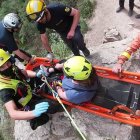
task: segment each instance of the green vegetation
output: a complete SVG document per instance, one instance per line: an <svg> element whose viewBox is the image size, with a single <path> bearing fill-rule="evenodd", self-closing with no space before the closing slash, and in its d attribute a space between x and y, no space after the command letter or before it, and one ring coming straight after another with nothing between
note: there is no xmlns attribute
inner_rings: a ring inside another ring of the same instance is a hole
<svg viewBox="0 0 140 140"><path fill-rule="evenodd" d="M14 12L18 12L20 16L22 19L23 25L21 30L20 33L15 35L15 36L19 43L18 46L23 49L32 54L39 56L46 56L47 53L44 49L41 44L41 42L39 34L34 24L31 23L27 20L25 12L25 8L28 1L24 0L0 0L0 19L2 19L7 13ZM91 17L93 11L95 6L96 5L95 0L68 0L70 1L62 0L45 0L47 4L48 3L57 2L63 3L70 6L80 9L81 14L80 23L82 32L85 33L88 29L88 27L86 23L87 19ZM47 33L49 36L49 41L52 48L54 52L56 57L62 59L70 55L71 51L66 46L58 34L57 35L54 31L48 30L47 29ZM4 108L0 107L0 113L2 117L4 114L5 119L4 121L0 120L0 140L11 140L13 139L11 134L13 122L12 122L7 118L9 118L5 111L2 111L2 109Z"/></svg>
<svg viewBox="0 0 140 140"><path fill-rule="evenodd" d="M16 36L19 42L19 47L20 47L25 50L32 54L34 54L38 56L46 56L47 51L46 53L41 45L42 46L39 34L34 24L31 23L27 20L25 12L25 8L28 1L22 0L0 0L0 20L6 14L10 12L18 12L23 22L23 26L19 34L17 35ZM46 0L46 3L57 3L55 2L63 3L70 6L80 9L81 15L80 23L82 32L85 33L88 29L88 25L87 27L86 20L90 17L91 17L95 2L96 1L92 0L92 2L89 0L68 0L70 1L62 0ZM52 47L54 52L55 52L56 57L61 59L71 53L71 52L66 46L61 39L58 39L58 35L53 35L55 34L57 34L53 32L52 34L50 30L46 31L49 33L49 42Z"/></svg>

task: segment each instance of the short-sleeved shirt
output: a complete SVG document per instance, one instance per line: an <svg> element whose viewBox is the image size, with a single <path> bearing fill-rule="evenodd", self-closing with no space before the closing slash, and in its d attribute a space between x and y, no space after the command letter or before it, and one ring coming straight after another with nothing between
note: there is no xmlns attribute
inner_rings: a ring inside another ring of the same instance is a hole
<svg viewBox="0 0 140 140"><path fill-rule="evenodd" d="M46 29L47 28L56 30L58 32L69 31L70 28L72 24L73 20L73 16L70 16L71 10L72 10L71 7L66 6L61 4L51 4L47 6L47 8L51 15L51 17L50 21L46 21L46 23L45 24L39 23L37 23L37 27L40 32L40 34L41 34L45 33Z"/></svg>
<svg viewBox="0 0 140 140"><path fill-rule="evenodd" d="M1 21L0 22L0 48L5 49L3 50L10 52L8 53L12 53L12 52L17 50L18 48L18 47L14 39L13 32L8 31L6 28L5 29Z"/></svg>
<svg viewBox="0 0 140 140"><path fill-rule="evenodd" d="M6 103L13 100L14 101L16 105L20 107L19 103L17 102L17 98L13 95L15 95L15 91L12 89L4 89L0 91L0 98L2 101L4 105Z"/></svg>
<svg viewBox="0 0 140 140"><path fill-rule="evenodd" d="M10 88L5 88L0 90L0 99L1 99L3 104L7 103L8 102L13 100L18 108L19 108L23 107L19 104L18 100L19 102L19 100L22 96L24 97L28 94L26 88L22 82L20 83L18 83L16 93L14 89ZM17 70L20 75L19 77L19 75L14 73L10 73L11 77L11 79L20 80L18 81L23 81L23 77L24 78L22 74L21 76L22 71L21 73L22 70L18 69ZM35 79L31 79L31 80L31 82L33 82L32 80L34 80Z"/></svg>
<svg viewBox="0 0 140 140"><path fill-rule="evenodd" d="M72 79L65 77L64 78L62 82L62 86L65 92L66 92L66 97L69 99L67 100L73 103L78 104L89 101L94 97L98 88L98 83L99 82L95 81L93 86L87 87L77 84L73 83L72 80Z"/></svg>

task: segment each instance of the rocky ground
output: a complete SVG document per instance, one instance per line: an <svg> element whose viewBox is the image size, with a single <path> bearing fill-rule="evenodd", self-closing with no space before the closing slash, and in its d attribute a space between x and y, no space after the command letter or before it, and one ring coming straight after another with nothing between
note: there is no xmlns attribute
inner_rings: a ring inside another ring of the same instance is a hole
<svg viewBox="0 0 140 140"><path fill-rule="evenodd" d="M128 16L128 9L129 11L128 5L128 1L126 0L125 3L125 8L122 12L118 13L116 13L116 10L119 6L119 2L115 0L97 0L97 4L96 8L95 13L92 18L88 21L88 23L90 30L86 35L85 37L86 41L88 47L94 47L94 48L98 45L102 44L104 33L105 30L109 28L116 27L123 38L125 38L130 35L134 28L140 29L140 23L139 25L140 19L136 19L135 16L138 13L140 13L140 9L136 9L138 8L134 7L134 15L131 17ZM138 5L140 5L140 1L139 0L135 0L135 4Z"/></svg>
<svg viewBox="0 0 140 140"><path fill-rule="evenodd" d="M88 22L89 24L90 30L85 36L86 43L91 52L91 56L89 58L93 65L98 65L102 66L113 67L117 60L117 56L125 49L138 34L140 30L140 19L135 19L136 13L140 13L140 9L134 8L134 14L132 17L128 17L128 1L125 2L125 6L126 8L123 12L119 13L115 12L118 7L118 0L98 0L96 9L95 16L91 18ZM107 119L81 111L73 109L71 113L75 121L83 133L84 133L88 140L139 140L140 138L139 134L140 128L131 126ZM31 130L28 124L28 122L24 121L16 121L15 128L15 139L18 140L76 140L80 140L79 136L74 130L70 122L65 113L58 113L53 115L51 121L47 124L41 127L34 131ZM128 63L123 67L132 71L139 71L140 68L139 53L138 51L132 58ZM136 5L140 5L139 0L135 0Z"/></svg>

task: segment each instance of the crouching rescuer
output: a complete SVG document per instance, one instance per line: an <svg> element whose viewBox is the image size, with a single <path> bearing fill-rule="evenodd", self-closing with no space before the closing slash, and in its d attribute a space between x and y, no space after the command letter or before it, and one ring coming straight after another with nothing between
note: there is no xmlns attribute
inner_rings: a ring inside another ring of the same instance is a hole
<svg viewBox="0 0 140 140"><path fill-rule="evenodd" d="M31 86L29 82L28 83L26 79L31 79L30 82L33 78L41 82L40 78L40 70L38 73L31 71L27 70L21 70L17 67L15 65L13 61L13 57L12 59L10 55L2 49L0 49L0 97L2 101L2 102L9 114L12 119L17 120L29 120L31 128L34 130L39 126L44 124L48 122L49 118L48 113L52 114L57 112L57 109L59 106L56 102L36 96L32 94Z"/></svg>

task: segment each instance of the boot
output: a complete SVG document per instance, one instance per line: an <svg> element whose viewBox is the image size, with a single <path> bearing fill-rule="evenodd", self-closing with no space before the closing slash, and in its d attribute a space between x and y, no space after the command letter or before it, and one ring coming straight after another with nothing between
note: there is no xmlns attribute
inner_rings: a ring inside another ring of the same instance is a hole
<svg viewBox="0 0 140 140"><path fill-rule="evenodd" d="M117 13L121 12L124 8L125 7L120 7L116 10L116 14Z"/></svg>
<svg viewBox="0 0 140 140"><path fill-rule="evenodd" d="M83 50L82 51L86 58L87 57L90 55L90 51L86 48L87 49Z"/></svg>
<svg viewBox="0 0 140 140"><path fill-rule="evenodd" d="M36 127L46 124L49 120L49 116L47 114L43 114L39 117L35 118L31 120L30 121L30 126L32 130L34 130L38 128Z"/></svg>
<svg viewBox="0 0 140 140"><path fill-rule="evenodd" d="M134 17L138 19L140 18L140 14L138 14Z"/></svg>
<svg viewBox="0 0 140 140"><path fill-rule="evenodd" d="M133 10L130 9L128 13L128 15L130 18L133 14Z"/></svg>

